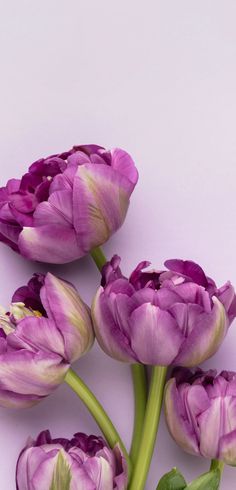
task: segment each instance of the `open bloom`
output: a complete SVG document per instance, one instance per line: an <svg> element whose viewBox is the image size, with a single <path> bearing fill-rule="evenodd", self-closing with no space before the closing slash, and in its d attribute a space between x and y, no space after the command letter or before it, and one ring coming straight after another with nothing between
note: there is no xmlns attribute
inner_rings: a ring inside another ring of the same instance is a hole
<svg viewBox="0 0 236 490"><path fill-rule="evenodd" d="M70 284L49 273L45 276L37 274L29 281L28 285L18 289L13 296L13 301L7 313L1 307L0 316L0 405L8 407L25 407L33 405L49 394L62 382L71 363L83 355L92 345L94 338L89 309L83 302L75 288Z"/></svg>
<svg viewBox="0 0 236 490"><path fill-rule="evenodd" d="M134 163L129 154L118 148L108 151L97 145L74 146L70 151L38 160L30 166L28 172L20 179L10 179L6 186L0 189L0 240L29 259L51 263L64 263L72 261L86 254L93 248L103 244L122 225L128 208L130 196L136 184L138 176Z"/></svg>
<svg viewBox="0 0 236 490"><path fill-rule="evenodd" d="M127 487L127 478L126 463L117 445L113 450L109 449L102 437L88 436L82 433L78 433L70 440L62 438L52 439L49 431L43 431L34 442L30 440L26 447L22 452L19 457L16 470L16 476L17 490L125 490Z"/></svg>
<svg viewBox="0 0 236 490"><path fill-rule="evenodd" d="M173 377L168 381L165 392L165 410L167 423L170 433L177 443L186 451L192 454L201 455L210 459L219 459L230 465L236 465L236 373L224 371L217 375L215 371L204 372L199 369L194 373L187 369L180 368L174 370Z"/></svg>
<svg viewBox="0 0 236 490"><path fill-rule="evenodd" d="M131 275L129 279L123 276L119 267L120 257L114 256L112 260L104 266L101 286L98 290L92 306L92 315L97 339L104 351L110 356L122 361L155 365L163 365L177 364L190 367L198 364L211 356L216 352L224 338L230 323L236 315L236 299L234 289L229 282L219 289L215 285L214 281L206 276L200 266L191 261L169 260L164 263L168 270L160 271L151 270L142 271L150 262L141 262Z"/></svg>

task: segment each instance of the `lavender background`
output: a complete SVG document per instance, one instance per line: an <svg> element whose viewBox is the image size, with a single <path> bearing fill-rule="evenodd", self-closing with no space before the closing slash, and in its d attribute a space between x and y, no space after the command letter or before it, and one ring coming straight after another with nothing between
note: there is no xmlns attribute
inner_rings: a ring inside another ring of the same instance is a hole
<svg viewBox="0 0 236 490"><path fill-rule="evenodd" d="M236 1L184 0L140 1L44 0L40 2L9 0L0 4L1 87L0 92L1 185L11 176L20 176L30 162L41 156L64 150L75 144L94 142L108 147L121 146L132 154L139 168L140 181L133 197L127 220L122 228L104 248L109 258L115 251L123 257L123 268L128 274L140 259L149 259L159 268L165 258L177 257L190 258L200 262L219 284L230 278L236 286L235 178L236 146L235 130L236 116L236 29ZM97 433L95 424L74 394L63 385L58 391L34 409L17 412L0 409L0 476L1 488L14 489L14 471L16 458L28 435L34 436L42 429L50 427L54 436L70 436L77 430ZM129 367L112 361L96 347L75 366L103 403L118 427L126 443L130 441L133 406L131 381ZM153 490L160 476L176 464L189 480L207 469L209 462L184 454L171 440L162 422L147 488ZM27 281L33 272L48 269L40 265L29 263L1 245L0 250L0 302L7 307L13 290ZM89 303L99 282L99 275L89 257L68 266L50 266L49 270L73 281ZM207 366L236 370L236 324L233 324L224 344ZM226 468L222 484L222 490L228 490L235 485L236 469Z"/></svg>

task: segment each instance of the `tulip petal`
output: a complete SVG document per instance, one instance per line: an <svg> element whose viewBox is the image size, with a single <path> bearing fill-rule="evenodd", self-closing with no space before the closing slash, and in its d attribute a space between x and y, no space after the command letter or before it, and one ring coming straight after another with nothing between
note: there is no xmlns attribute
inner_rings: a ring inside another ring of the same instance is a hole
<svg viewBox="0 0 236 490"><path fill-rule="evenodd" d="M125 151L119 148L114 148L116 149L111 150L111 154L112 158L111 162L111 166L121 174L125 176L125 177L129 179L129 181L133 183L133 189L136 184L138 180L138 172L135 166L134 162L129 154Z"/></svg>
<svg viewBox="0 0 236 490"><path fill-rule="evenodd" d="M205 311L210 313L212 305L211 299L207 291L202 287L197 285L197 284L189 282L190 283L183 283L174 287L174 290L176 294L178 294L181 299L186 303L197 304L205 309Z"/></svg>
<svg viewBox="0 0 236 490"><path fill-rule="evenodd" d="M191 367L195 366L212 356L217 351L223 340L227 331L227 322L225 310L222 304L217 298L213 297L214 305L210 314L204 314L199 317L196 316L196 323L190 334L186 339L179 353L173 362L176 365Z"/></svg>
<svg viewBox="0 0 236 490"><path fill-rule="evenodd" d="M55 224L72 227L73 218L72 199L72 190L63 190L61 191L56 191L51 194L47 202L43 202L38 205L36 210L34 214L34 226L44 226L45 223L54 225Z"/></svg>
<svg viewBox="0 0 236 490"><path fill-rule="evenodd" d="M16 474L16 480L17 490L35 490L35 485L34 487L33 480L34 474L37 469L45 460L50 460L52 467L52 472L54 463L53 459L51 455L47 455L43 449L39 447L30 447L24 450L21 454L19 458L17 463ZM47 489L47 481L45 487Z"/></svg>
<svg viewBox="0 0 236 490"><path fill-rule="evenodd" d="M41 290L41 296L42 302L47 312L48 316L54 320L63 338L64 348L64 356L69 362L73 362L87 352L92 346L94 339L93 329L89 310L87 306L82 300L74 287L68 283L55 277L53 274L48 273L45 278L45 282L44 286Z"/></svg>
<svg viewBox="0 0 236 490"><path fill-rule="evenodd" d="M0 234L3 235L5 244L6 243L7 245L9 241L12 245L13 247L17 247L17 244L20 232L21 232L21 228L19 225L12 223L8 223L0 222Z"/></svg>
<svg viewBox="0 0 236 490"><path fill-rule="evenodd" d="M91 310L96 337L102 349L110 356L125 362L137 362L137 358L130 345L130 340L126 333L116 324L112 313L112 309L110 305L109 300L104 293L102 287L100 287L97 292L93 301L92 308Z"/></svg>
<svg viewBox="0 0 236 490"><path fill-rule="evenodd" d="M129 203L129 198L132 191L132 185L128 179L112 169L111 167L103 164L96 164L92 165L85 165L79 166L74 180L73 193L74 226L84 250L88 251L93 248L106 242L112 233L116 231L122 224L125 218Z"/></svg>
<svg viewBox="0 0 236 490"><path fill-rule="evenodd" d="M65 358L65 351L64 340L60 332L57 328L53 320L43 317L27 316L18 323L17 328L14 333L10 333L7 338L8 342L8 345L15 349L23 349L25 348L34 352L40 351L59 355L63 358Z"/></svg>
<svg viewBox="0 0 236 490"><path fill-rule="evenodd" d="M0 405L1 407L10 408L17 408L15 409L24 408L29 408L35 405L44 398L44 394L43 396L36 395L32 395L28 394L26 395L15 393L11 391L4 390L0 388Z"/></svg>
<svg viewBox="0 0 236 490"><path fill-rule="evenodd" d="M194 328L196 328L197 323L203 314L205 319L205 313L202 307L196 304L175 303L169 309L169 311L173 316L176 320L181 330L185 337L189 336Z"/></svg>
<svg viewBox="0 0 236 490"><path fill-rule="evenodd" d="M71 467L72 478L70 486L70 490L95 490L96 487L95 487L93 482L84 467L84 465L79 466L78 464L74 462Z"/></svg>
<svg viewBox="0 0 236 490"><path fill-rule="evenodd" d="M130 318L130 326L131 344L132 348L137 355L140 362L152 365L169 365L176 356L184 339L184 338L174 318L169 313L150 303L146 303L134 310Z"/></svg>
<svg viewBox="0 0 236 490"><path fill-rule="evenodd" d="M45 453L45 458L38 464L35 472L32 478L32 490L53 490L60 489L70 490L70 487L68 483L68 477L70 482L70 473L66 472L69 468L68 467L66 460L63 466L64 459L62 455L60 459L60 454L65 454L65 458L67 457L66 453L61 449L60 451L54 450ZM64 479L65 486L59 486L65 474L65 481ZM58 460L62 471L58 475ZM58 487L55 483L59 483ZM30 462L31 464L31 457Z"/></svg>
<svg viewBox="0 0 236 490"><path fill-rule="evenodd" d="M56 191L60 191L69 190L72 192L74 177L76 173L77 169L77 165L69 165L69 162L68 165L66 169L63 173L64 174L58 174L53 180L50 187L50 195Z"/></svg>
<svg viewBox="0 0 236 490"><path fill-rule="evenodd" d="M20 251L26 258L33 260L51 263L65 263L73 261L84 255L84 254L78 241L75 231L71 228L54 224L56 225L46 225L35 228L25 227L20 234L18 243Z"/></svg>
<svg viewBox="0 0 236 490"><path fill-rule="evenodd" d="M165 414L168 428L171 435L180 446L186 451L191 454L199 455L198 441L193 427L191 423L187 418L185 409L183 403L176 387L176 382L174 377L167 382L165 390L164 402L165 406Z"/></svg>
<svg viewBox="0 0 236 490"><path fill-rule="evenodd" d="M19 252L19 249L17 244L13 242L9 239L3 234L2 234L0 230L0 242L1 242L8 246L13 250L16 252ZM1 229L1 224L0 227Z"/></svg>
<svg viewBox="0 0 236 490"><path fill-rule="evenodd" d="M126 490L128 483L128 470L127 463L126 459L120 449L119 444L117 444L114 448L113 450L115 454L116 459L116 463L118 467L118 471L115 478L114 479L115 485L116 483L115 490Z"/></svg>
<svg viewBox="0 0 236 490"><path fill-rule="evenodd" d="M229 433L221 437L219 447L219 459L221 459L227 464L232 466L236 466L236 430L234 430Z"/></svg>
<svg viewBox="0 0 236 490"><path fill-rule="evenodd" d="M189 421L192 425L194 431L198 439L199 438L200 428L199 430L198 419L201 414L208 409L210 405L210 401L207 393L204 387L197 384L190 386L187 389L183 384L183 393L180 394L183 396L183 402L185 406L187 416ZM181 387L180 390L181 392Z"/></svg>
<svg viewBox="0 0 236 490"><path fill-rule="evenodd" d="M230 324L236 316L236 297L234 289L231 283L227 282L226 284L219 289L218 290L216 295L217 297L224 306L229 318Z"/></svg>
<svg viewBox="0 0 236 490"><path fill-rule="evenodd" d="M226 311L229 309L231 304L234 299L235 295L234 289L230 282L228 282L220 288L217 292L217 297L225 307Z"/></svg>
<svg viewBox="0 0 236 490"><path fill-rule="evenodd" d="M197 284L203 286L203 287L207 287L208 283L206 276L202 268L196 263L192 261L188 260L184 261L185 260L175 259L168 259L170 260L166 260L164 264L166 268L170 270L178 273L189 278Z"/></svg>
<svg viewBox="0 0 236 490"><path fill-rule="evenodd" d="M0 390L13 391L11 392L26 395L34 395L42 397L49 394L62 382L69 367L70 366L62 361L60 356L50 354L46 354L41 352L36 354L25 350L12 352L10 351L0 356Z"/></svg>
<svg viewBox="0 0 236 490"><path fill-rule="evenodd" d="M94 484L94 488L97 490L111 490L113 487L113 473L112 468L109 463L105 458L101 457L94 457L87 459L83 466L89 476Z"/></svg>
<svg viewBox="0 0 236 490"><path fill-rule="evenodd" d="M200 451L203 456L211 459L218 458L219 448L219 441L221 434L222 408L224 411L224 407L222 405L222 401L224 405L224 403L220 396L211 400L211 405L208 410L204 412L199 416L198 421L200 429Z"/></svg>

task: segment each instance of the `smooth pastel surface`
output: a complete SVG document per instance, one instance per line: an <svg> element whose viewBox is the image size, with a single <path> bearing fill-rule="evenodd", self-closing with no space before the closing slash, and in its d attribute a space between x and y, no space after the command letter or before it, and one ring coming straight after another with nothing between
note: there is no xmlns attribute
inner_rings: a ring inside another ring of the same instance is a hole
<svg viewBox="0 0 236 490"><path fill-rule="evenodd" d="M236 149L235 136L236 102L236 71L235 67L236 43L235 19L236 7L234 0L228 2L203 0L191 3L187 0L151 1L147 3L135 0L114 2L108 0L92 1L71 0L70 4L61 0L35 2L10 0L1 5L1 63L3 75L1 79L1 185L13 176L20 177L29 163L41 156L64 150L74 144L94 142L109 148L116 146L126 149L133 157L138 167L140 179L133 195L125 224L106 246L105 251L110 258L115 251L122 256L123 269L128 275L140 260L148 259L158 267L168 258L180 257L196 260L219 285L229 279L236 285L236 241L235 222L236 210L235 175ZM17 412L0 409L1 449L0 481L3 488L15 490L14 467L19 452L29 435L36 436L40 430L50 427L54 438L63 434L71 439L74 432L97 433L95 424L72 392L64 385L34 409ZM76 364L77 370L99 397L116 423L127 444L130 438L133 404L129 366L110 360L96 347ZM189 480L207 469L208 462L183 453L172 440L162 424L146 490L153 490L159 477L176 464ZM0 303L7 306L13 290L28 281L34 271L45 271L46 268L26 261L1 244L0 249ZM50 266L48 270L68 279L78 287L88 303L95 292L99 276L90 258L67 266ZM236 370L236 325L234 321L225 341L216 356L206 363L207 367ZM236 473L235 468L225 468L221 490L234 489Z"/></svg>

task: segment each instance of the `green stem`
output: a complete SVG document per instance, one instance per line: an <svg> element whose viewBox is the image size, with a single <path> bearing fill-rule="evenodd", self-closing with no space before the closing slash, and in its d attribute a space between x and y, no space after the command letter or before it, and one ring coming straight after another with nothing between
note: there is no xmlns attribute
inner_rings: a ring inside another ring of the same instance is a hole
<svg viewBox="0 0 236 490"><path fill-rule="evenodd" d="M224 462L217 459L213 459L211 462L210 468L210 472L212 470L219 469L221 475L222 475L224 467Z"/></svg>
<svg viewBox="0 0 236 490"><path fill-rule="evenodd" d="M97 247L90 251L90 254L93 259L99 270L100 271L107 261L107 260L101 248L99 247Z"/></svg>
<svg viewBox="0 0 236 490"><path fill-rule="evenodd" d="M145 416L147 396L147 391L146 374L145 367L140 364L133 364L131 367L133 382L134 391L135 409L135 415L133 433L131 448L130 453L130 457L133 465L136 462L139 451L140 444L142 436L143 426Z"/></svg>
<svg viewBox="0 0 236 490"><path fill-rule="evenodd" d="M112 449L118 443L127 461L129 475L131 472L131 465L130 461L129 456L123 442L120 437L112 422L100 403L88 387L78 375L70 368L67 372L65 379L65 381L70 387L78 396L82 401L88 409L91 414L96 421L108 443Z"/></svg>
<svg viewBox="0 0 236 490"><path fill-rule="evenodd" d="M143 490L145 485L146 480L153 453L159 423L164 390L167 368L165 367L157 366L153 368L150 388L145 417L143 432L138 455L129 490Z"/></svg>

